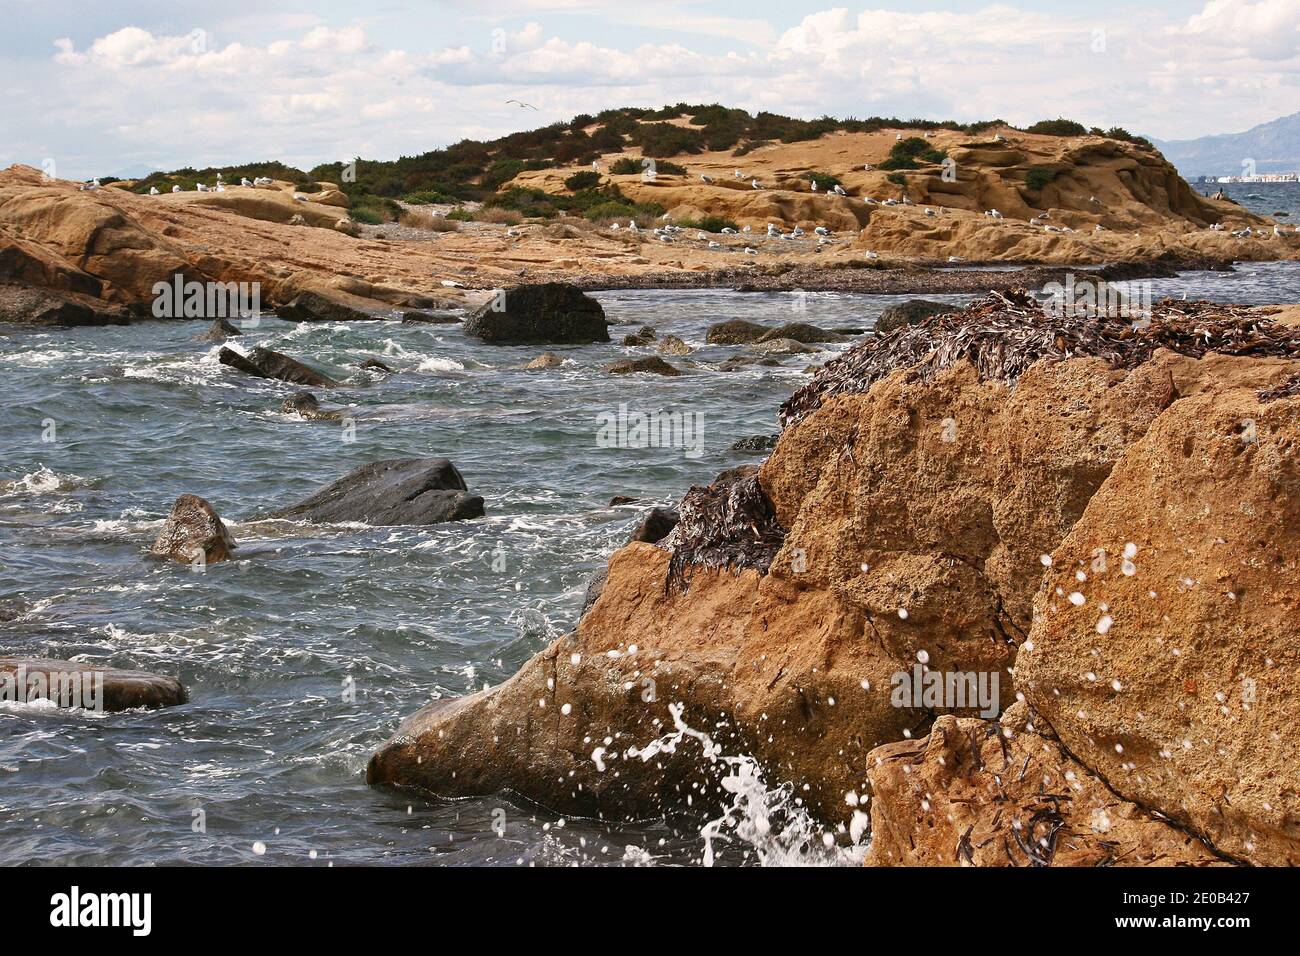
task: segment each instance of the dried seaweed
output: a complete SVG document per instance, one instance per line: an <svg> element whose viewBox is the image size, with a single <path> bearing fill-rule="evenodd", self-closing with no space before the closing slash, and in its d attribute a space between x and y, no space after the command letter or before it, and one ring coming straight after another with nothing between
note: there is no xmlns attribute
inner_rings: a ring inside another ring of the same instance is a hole
<svg viewBox="0 0 1300 956"><path fill-rule="evenodd" d="M994 292L958 312L934 316L869 339L830 362L783 404L779 417L783 428L802 420L833 395L865 393L872 384L898 369L909 369L909 380L927 380L939 371L964 360L973 363L981 380L996 380L1013 383L1037 361L1061 361L1076 357L1099 357L1115 368L1136 368L1162 347L1197 359L1213 351L1231 355L1300 358L1300 331L1239 307L1201 301L1161 300L1140 321L1103 315L1088 317L1051 313L1026 291L1016 290L1005 294Z"/></svg>
<svg viewBox="0 0 1300 956"><path fill-rule="evenodd" d="M1295 397L1300 394L1300 372L1284 383L1271 389L1261 390L1258 394L1258 399L1262 402L1267 402L1285 398Z"/></svg>
<svg viewBox="0 0 1300 956"><path fill-rule="evenodd" d="M692 567L723 568L735 571L754 568L764 575L784 540L785 532L778 523L771 503L760 486L756 475L722 478L708 486L695 486L690 489L679 506L680 520L673 533L662 543L672 551L664 590L678 589L685 591L688 585L688 569Z"/></svg>

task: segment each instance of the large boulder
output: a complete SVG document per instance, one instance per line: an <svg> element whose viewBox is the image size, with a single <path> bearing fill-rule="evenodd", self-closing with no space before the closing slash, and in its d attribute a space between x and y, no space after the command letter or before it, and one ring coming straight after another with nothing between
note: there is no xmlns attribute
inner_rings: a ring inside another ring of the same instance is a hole
<svg viewBox="0 0 1300 956"><path fill-rule="evenodd" d="M220 363L254 376L285 381L295 384L318 387L337 387L339 383L317 370L281 353L259 346L244 355L230 348L224 347L219 350L218 359Z"/></svg>
<svg viewBox="0 0 1300 956"><path fill-rule="evenodd" d="M242 336L242 330L224 318L216 318L206 330L196 338L201 341L224 342L227 338Z"/></svg>
<svg viewBox="0 0 1300 956"><path fill-rule="evenodd" d="M73 327L78 326L127 325L131 319L125 309L108 307L92 298L74 293L64 293L22 284L0 283L0 323L39 326Z"/></svg>
<svg viewBox="0 0 1300 956"><path fill-rule="evenodd" d="M41 658L0 657L0 700L28 702L43 698L61 707L79 707L93 711L116 712L135 708L154 709L185 703L189 697L180 681L152 673L104 667L90 663Z"/></svg>
<svg viewBox="0 0 1300 956"><path fill-rule="evenodd" d="M423 525L482 517L484 513L483 498L469 494L463 477L447 458L392 459L375 462L357 468L295 505L273 512L265 517L322 523L357 522L378 526Z"/></svg>
<svg viewBox="0 0 1300 956"><path fill-rule="evenodd" d="M787 339L806 344L811 343L838 342L845 341L848 337L835 331L826 330L805 322L795 322L765 331L756 341L761 342L780 339Z"/></svg>
<svg viewBox="0 0 1300 956"><path fill-rule="evenodd" d="M182 494L176 501L149 553L152 557L190 564L214 564L231 558L236 547L236 542L226 526L209 502L194 494Z"/></svg>
<svg viewBox="0 0 1300 956"><path fill-rule="evenodd" d="M463 327L466 334L477 337L490 344L530 344L537 343L578 344L611 341L603 309L598 302L575 287L563 282L520 286L504 291L499 299L494 299L466 318Z"/></svg>
<svg viewBox="0 0 1300 956"><path fill-rule="evenodd" d="M638 373L655 374L670 377L681 376L682 372L658 356L649 356L636 359L626 359L613 362L603 366L603 371L612 374L631 374Z"/></svg>

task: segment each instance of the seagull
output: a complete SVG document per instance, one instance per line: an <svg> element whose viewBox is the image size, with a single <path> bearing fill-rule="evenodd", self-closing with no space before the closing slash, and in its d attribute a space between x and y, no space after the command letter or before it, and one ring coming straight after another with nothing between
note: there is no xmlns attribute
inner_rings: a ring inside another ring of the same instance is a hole
<svg viewBox="0 0 1300 956"><path fill-rule="evenodd" d="M610 227L612 231L617 231L621 228L619 222L614 222Z"/></svg>
<svg viewBox="0 0 1300 956"><path fill-rule="evenodd" d="M836 194L840 196L846 196L846 193L841 184L837 184L833 187L832 191Z"/></svg>
<svg viewBox="0 0 1300 956"><path fill-rule="evenodd" d="M796 225L790 234L791 238L800 238L806 235L801 226Z"/></svg>
<svg viewBox="0 0 1300 956"><path fill-rule="evenodd" d="M929 217L933 217L936 215L935 211L927 207L924 211L925 216Z"/></svg>
<svg viewBox="0 0 1300 956"><path fill-rule="evenodd" d="M699 232L697 236L697 240L704 241L708 239L707 235L703 232Z"/></svg>
<svg viewBox="0 0 1300 956"><path fill-rule="evenodd" d="M759 183L756 179L751 179L751 187L756 190L760 189L761 187Z"/></svg>
<svg viewBox="0 0 1300 956"><path fill-rule="evenodd" d="M445 287L456 288L462 287L461 283L455 280L445 279L447 280L441 280L441 285Z"/></svg>
<svg viewBox="0 0 1300 956"><path fill-rule="evenodd" d="M171 192L174 193L178 193L182 192L181 186L177 185L173 185Z"/></svg>
<svg viewBox="0 0 1300 956"><path fill-rule="evenodd" d="M218 192L225 192L225 187L224 183L218 182L215 191Z"/></svg>
<svg viewBox="0 0 1300 956"><path fill-rule="evenodd" d="M988 214L991 218L999 220L1003 218L1002 214L996 209L991 209Z"/></svg>
<svg viewBox="0 0 1300 956"><path fill-rule="evenodd" d="M634 220L629 222L627 229L631 232L635 233L640 232Z"/></svg>
<svg viewBox="0 0 1300 956"><path fill-rule="evenodd" d="M709 241L707 247L707 248L711 249L715 249L720 248L720 244L715 241Z"/></svg>
<svg viewBox="0 0 1300 956"><path fill-rule="evenodd" d="M873 260L879 258L878 253L873 250L868 250L866 253L866 257Z"/></svg>
<svg viewBox="0 0 1300 956"><path fill-rule="evenodd" d="M738 230L730 227L726 227L721 230L723 234L733 235L737 234Z"/></svg>
<svg viewBox="0 0 1300 956"><path fill-rule="evenodd" d="M240 185L243 187L250 187L254 184L245 177L242 177Z"/></svg>
<svg viewBox="0 0 1300 956"><path fill-rule="evenodd" d="M293 200L296 201L303 202L307 201L307 196L303 194L299 193L293 193Z"/></svg>
<svg viewBox="0 0 1300 956"><path fill-rule="evenodd" d="M899 134L896 134L896 141L900 141L904 138L903 137L901 133L897 133Z"/></svg>
<svg viewBox="0 0 1300 956"><path fill-rule="evenodd" d="M1275 237L1283 237L1284 234L1283 231L1279 225L1273 225L1273 233Z"/></svg>
<svg viewBox="0 0 1300 956"><path fill-rule="evenodd" d="M671 221L670 216L667 212L660 217L662 221Z"/></svg>
<svg viewBox="0 0 1300 956"><path fill-rule="evenodd" d="M814 230L815 233L820 236L829 236L830 234L829 230L823 226L817 226Z"/></svg>
<svg viewBox="0 0 1300 956"><path fill-rule="evenodd" d="M701 180L707 184L711 184L715 181L711 177L705 174L701 174Z"/></svg>
<svg viewBox="0 0 1300 956"><path fill-rule="evenodd" d="M508 99L505 103L516 105L521 108L528 108L536 111L537 107L521 101L513 99Z"/></svg>
<svg viewBox="0 0 1300 956"><path fill-rule="evenodd" d="M871 171L873 168L872 164L867 163L863 166L864 171Z"/></svg>
<svg viewBox="0 0 1300 956"><path fill-rule="evenodd" d="M757 250L751 247L746 246L743 253L750 255L757 255Z"/></svg>
<svg viewBox="0 0 1300 956"><path fill-rule="evenodd" d="M202 183L196 183L196 190L199 192L207 192L211 191L208 186Z"/></svg>
<svg viewBox="0 0 1300 956"><path fill-rule="evenodd" d="M950 263L958 263L964 261L961 257L955 255L951 255L946 259Z"/></svg>
<svg viewBox="0 0 1300 956"><path fill-rule="evenodd" d="M781 234L779 227L774 224L770 223L767 226L767 233L769 237L778 236Z"/></svg>
<svg viewBox="0 0 1300 956"><path fill-rule="evenodd" d="M750 225L746 225L740 230L744 233L748 233L752 232L752 228Z"/></svg>
<svg viewBox="0 0 1300 956"><path fill-rule="evenodd" d="M1090 197L1090 202L1096 204L1100 204L1100 200L1096 199L1095 195Z"/></svg>
<svg viewBox="0 0 1300 956"><path fill-rule="evenodd" d="M1097 224L1094 229L1094 232L1097 233L1104 231L1102 226L1099 224Z"/></svg>
<svg viewBox="0 0 1300 956"><path fill-rule="evenodd" d="M734 178L739 179L743 179L743 173L737 169L733 171Z"/></svg>
<svg viewBox="0 0 1300 956"><path fill-rule="evenodd" d="M223 178L222 173L218 172L216 175L216 180L218 184L222 184Z"/></svg>
<svg viewBox="0 0 1300 956"><path fill-rule="evenodd" d="M159 195L159 190L155 187L151 187L150 190L149 195Z"/></svg>
<svg viewBox="0 0 1300 956"><path fill-rule="evenodd" d="M592 165L592 171L599 171L599 160L593 160Z"/></svg>
<svg viewBox="0 0 1300 956"><path fill-rule="evenodd" d="M513 228L507 228L505 235L508 237L516 237L520 235L519 231ZM613 228L618 228L617 222L615 223Z"/></svg>
<svg viewBox="0 0 1300 956"><path fill-rule="evenodd" d="M876 200L870 197L863 197L864 204L868 205L872 205L876 204Z"/></svg>
<svg viewBox="0 0 1300 956"><path fill-rule="evenodd" d="M817 180L811 180L811 192L817 192L818 188Z"/></svg>
<svg viewBox="0 0 1300 956"><path fill-rule="evenodd" d="M995 135L995 141L1000 142L1007 142L1007 138L1003 134L999 133Z"/></svg>

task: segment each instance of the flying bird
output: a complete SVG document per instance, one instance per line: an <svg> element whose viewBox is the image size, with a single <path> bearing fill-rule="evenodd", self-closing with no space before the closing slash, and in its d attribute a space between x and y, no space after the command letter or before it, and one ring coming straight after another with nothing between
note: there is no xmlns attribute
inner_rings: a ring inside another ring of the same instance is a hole
<svg viewBox="0 0 1300 956"><path fill-rule="evenodd" d="M521 101L513 99L509 99L505 102L508 104L513 104L518 106L521 108L528 108L536 111L537 107Z"/></svg>

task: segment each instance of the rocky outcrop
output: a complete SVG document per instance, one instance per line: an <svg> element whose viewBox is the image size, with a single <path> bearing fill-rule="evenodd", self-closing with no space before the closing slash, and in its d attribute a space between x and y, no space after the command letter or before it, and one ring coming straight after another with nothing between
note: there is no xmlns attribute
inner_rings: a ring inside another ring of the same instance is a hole
<svg viewBox="0 0 1300 956"><path fill-rule="evenodd" d="M747 344L758 341L771 330L766 326L745 320L734 319L709 325L706 334L706 343L716 345L724 345Z"/></svg>
<svg viewBox="0 0 1300 956"><path fill-rule="evenodd" d="M627 374L644 373L672 377L683 375L681 371L658 356L649 356L637 359L624 359L603 366L604 371L611 374Z"/></svg>
<svg viewBox="0 0 1300 956"><path fill-rule="evenodd" d="M466 334L477 337L490 344L527 344L532 343L577 344L611 341L603 309L598 302L573 286L562 283L545 283L508 289L465 319L463 328Z"/></svg>
<svg viewBox="0 0 1300 956"><path fill-rule="evenodd" d="M1121 798L1060 746L1046 726L1020 701L996 721L940 715L925 738L888 744L871 752L865 768L870 787L854 801L871 807L871 840L866 863L875 866L1133 866L1222 865L1222 861L1193 836Z"/></svg>
<svg viewBox="0 0 1300 956"><path fill-rule="evenodd" d="M301 385L326 388L337 387L338 383L323 373L279 352L259 346L252 349L245 355L226 347L220 349L218 359L221 363L253 376L280 380Z"/></svg>
<svg viewBox="0 0 1300 956"><path fill-rule="evenodd" d="M691 354L692 350L690 346L683 340L677 336L669 335L658 341L656 347L656 351L663 355L680 356Z"/></svg>
<svg viewBox="0 0 1300 956"><path fill-rule="evenodd" d="M934 302L921 299L913 299L884 308L873 329L878 334L882 334L903 326L914 324L931 316L960 311L961 305Z"/></svg>
<svg viewBox="0 0 1300 956"><path fill-rule="evenodd" d="M775 340L791 340L804 344L846 341L846 336L836 332L820 328L805 322L796 322L786 324L776 328L768 329L756 341L760 343Z"/></svg>
<svg viewBox="0 0 1300 956"><path fill-rule="evenodd" d="M60 292L28 285L0 283L0 324L14 324L28 326L49 326L62 327L120 325L130 324L130 314L120 307L111 307L88 296L67 292Z"/></svg>
<svg viewBox="0 0 1300 956"><path fill-rule="evenodd" d="M224 318L218 318L213 320L209 328L197 338L201 341L223 342L228 338L241 336L244 332Z"/></svg>
<svg viewBox="0 0 1300 956"><path fill-rule="evenodd" d="M702 733L724 753L752 755L771 779L795 784L805 806L826 821L852 825L865 796L880 832L872 861L1006 864L1259 862L1294 860L1298 706L1278 685L1297 665L1282 635L1295 632L1290 531L1299 484L1289 450L1300 440L1300 396L1267 399L1300 371L1300 331L1197 302L1159 305L1150 322L1057 321L1000 298L872 338L829 365L782 409L787 427L759 472L691 490L680 507L680 523L659 544L631 543L611 557L603 586L573 631L529 662L509 682L464 699L429 706L402 726L373 759L369 778L453 796L508 788L555 809L610 817L682 810L686 793L692 813L728 800L700 746ZM976 677L969 694L898 697L907 681ZM1015 767L990 774L962 754L973 729L984 767ZM1226 698L1249 677L1255 694L1249 708ZM1096 572L1097 548L1107 551L1110 571ZM1009 709L1022 695L1039 716Z"/></svg>
<svg viewBox="0 0 1300 956"><path fill-rule="evenodd" d="M171 560L182 563L205 566L230 559L236 547L235 540L213 507L204 499L194 494L182 494L176 501L161 531L149 551L152 557Z"/></svg>
<svg viewBox="0 0 1300 956"><path fill-rule="evenodd" d="M80 707L94 711L117 712L138 708L154 709L182 704L188 700L187 692L179 680L147 672L104 667L89 663L40 658L0 657L0 700L30 702L40 699L48 700L61 707Z"/></svg>
<svg viewBox="0 0 1300 956"><path fill-rule="evenodd" d="M322 421L342 421L345 417L343 412L339 410L327 410L322 407L315 395L309 392L298 392L283 401L280 410L288 414L293 414L307 420Z"/></svg>
<svg viewBox="0 0 1300 956"><path fill-rule="evenodd" d="M463 478L453 464L446 458L390 459L364 465L324 487L298 504L272 512L264 517L322 523L357 522L376 526L423 525L482 517L484 513L483 498L469 493Z"/></svg>

